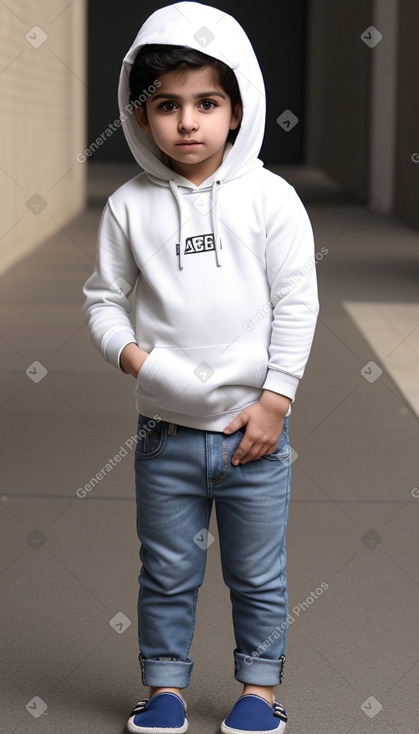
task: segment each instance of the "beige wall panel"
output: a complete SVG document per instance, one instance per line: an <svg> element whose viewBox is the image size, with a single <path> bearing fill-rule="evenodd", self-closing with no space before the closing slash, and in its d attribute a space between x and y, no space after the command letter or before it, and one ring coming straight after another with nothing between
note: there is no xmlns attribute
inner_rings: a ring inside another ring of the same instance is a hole
<svg viewBox="0 0 419 734"><path fill-rule="evenodd" d="M2 39L0 47L0 80L1 116L0 185L2 215L0 229L0 273L6 270L71 219L84 208L86 167L76 161L76 154L85 148L86 108L86 0L45 0L41 3L30 0L8 0L0 5L0 23Z"/></svg>

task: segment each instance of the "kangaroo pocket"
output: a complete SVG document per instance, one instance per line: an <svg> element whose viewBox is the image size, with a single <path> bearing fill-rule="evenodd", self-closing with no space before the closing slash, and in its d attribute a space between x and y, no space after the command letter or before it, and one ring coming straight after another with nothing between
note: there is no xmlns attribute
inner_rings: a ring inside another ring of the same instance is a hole
<svg viewBox="0 0 419 734"><path fill-rule="evenodd" d="M237 409L259 398L261 388L266 377L268 358L267 348L260 342L242 342L189 348L155 347L145 361L137 377L135 392L138 398L159 408L194 416L210 416Z"/></svg>

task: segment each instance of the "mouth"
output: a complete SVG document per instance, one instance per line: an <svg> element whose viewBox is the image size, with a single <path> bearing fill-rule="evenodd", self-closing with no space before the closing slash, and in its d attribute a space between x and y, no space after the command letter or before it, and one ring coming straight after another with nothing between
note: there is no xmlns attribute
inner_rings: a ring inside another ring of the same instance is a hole
<svg viewBox="0 0 419 734"><path fill-rule="evenodd" d="M179 147L186 147L191 148L196 147L202 144L202 143L199 142L194 140L184 140L186 141L182 141L176 144Z"/></svg>

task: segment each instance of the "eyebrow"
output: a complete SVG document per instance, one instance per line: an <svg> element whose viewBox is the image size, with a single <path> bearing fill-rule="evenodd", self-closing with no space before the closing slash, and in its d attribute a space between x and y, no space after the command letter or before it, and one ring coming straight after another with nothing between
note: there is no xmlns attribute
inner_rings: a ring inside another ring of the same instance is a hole
<svg viewBox="0 0 419 734"><path fill-rule="evenodd" d="M167 99L172 100L179 101L183 99L182 95L161 92L152 96L150 101L154 102L155 101L161 99ZM195 94L193 96L194 99L199 99L211 97L219 97L225 99L225 95L220 92L213 90Z"/></svg>

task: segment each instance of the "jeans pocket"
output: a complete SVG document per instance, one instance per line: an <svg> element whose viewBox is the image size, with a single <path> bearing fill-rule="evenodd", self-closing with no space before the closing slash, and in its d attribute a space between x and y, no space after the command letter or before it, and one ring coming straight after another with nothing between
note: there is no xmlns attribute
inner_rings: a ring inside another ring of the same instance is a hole
<svg viewBox="0 0 419 734"><path fill-rule="evenodd" d="M168 426L167 422L154 419L139 415L137 431L137 443L135 453L135 458L139 460L151 459L161 454L166 445L167 439L167 432Z"/></svg>
<svg viewBox="0 0 419 734"><path fill-rule="evenodd" d="M282 461L287 462L291 457L291 449L289 440L288 427L288 417L285 417L284 422L283 429L277 446L272 453L266 454L260 458L273 461Z"/></svg>

